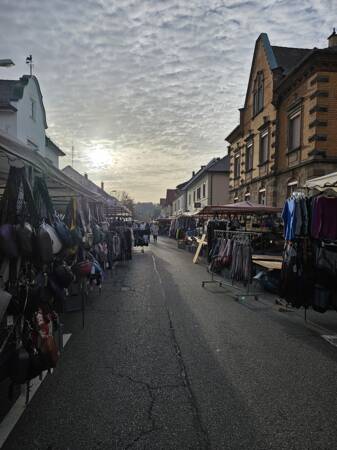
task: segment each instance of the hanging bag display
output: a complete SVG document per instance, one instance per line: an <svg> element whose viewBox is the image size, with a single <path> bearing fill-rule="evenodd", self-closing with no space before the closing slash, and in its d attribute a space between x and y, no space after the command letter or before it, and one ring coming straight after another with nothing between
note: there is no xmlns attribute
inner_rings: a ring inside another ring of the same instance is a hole
<svg viewBox="0 0 337 450"><path fill-rule="evenodd" d="M50 225L44 222L41 226L49 235L51 239L52 245L52 253L55 255L59 253L62 249L62 244L54 228Z"/></svg>
<svg viewBox="0 0 337 450"><path fill-rule="evenodd" d="M6 256L7 258L12 259L18 258L19 254L14 225L9 224L5 224L0 226L0 252Z"/></svg>
<svg viewBox="0 0 337 450"><path fill-rule="evenodd" d="M74 278L73 273L70 267L64 264L58 266L54 268L53 274L55 278L55 281L63 288L68 288L72 282Z"/></svg>
<svg viewBox="0 0 337 450"><path fill-rule="evenodd" d="M16 227L16 231L17 239L20 251L22 255L27 257L32 255L33 253L33 231L31 225L26 222L22 225L17 225Z"/></svg>
<svg viewBox="0 0 337 450"><path fill-rule="evenodd" d="M79 277L85 277L90 275L91 274L92 264L89 260L85 260L77 263L72 267L72 269L75 275Z"/></svg>
<svg viewBox="0 0 337 450"><path fill-rule="evenodd" d="M36 238L36 244L38 252L40 259L43 264L49 264L53 259L53 251L52 242L51 238L49 234L43 226L40 226Z"/></svg>
<svg viewBox="0 0 337 450"><path fill-rule="evenodd" d="M65 223L61 221L57 216L54 223L54 227L58 237L62 243L64 247L68 248L72 246L73 244L72 237L71 233L69 229L65 224Z"/></svg>

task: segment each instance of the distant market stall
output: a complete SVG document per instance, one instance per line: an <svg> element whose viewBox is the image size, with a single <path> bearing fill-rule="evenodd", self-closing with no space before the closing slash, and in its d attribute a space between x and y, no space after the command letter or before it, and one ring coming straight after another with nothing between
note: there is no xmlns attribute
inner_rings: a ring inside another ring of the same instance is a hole
<svg viewBox="0 0 337 450"><path fill-rule="evenodd" d="M200 210L195 216L209 216L213 217L229 215L252 215L275 214L279 213L283 210L281 208L266 206L267 205L258 204L248 201L244 201L240 202L223 205L213 205L207 206Z"/></svg>

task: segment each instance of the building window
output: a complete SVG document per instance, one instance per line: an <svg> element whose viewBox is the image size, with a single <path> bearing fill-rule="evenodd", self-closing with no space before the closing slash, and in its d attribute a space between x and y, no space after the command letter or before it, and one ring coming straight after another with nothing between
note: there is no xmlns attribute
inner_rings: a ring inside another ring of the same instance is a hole
<svg viewBox="0 0 337 450"><path fill-rule="evenodd" d="M201 196L201 187L198 187L197 190L197 195L196 193L197 197L197 200L200 200Z"/></svg>
<svg viewBox="0 0 337 450"><path fill-rule="evenodd" d="M267 162L268 161L269 153L269 139L268 130L266 130L262 132L260 136L260 164L263 164Z"/></svg>
<svg viewBox="0 0 337 450"><path fill-rule="evenodd" d="M288 149L289 151L294 150L299 148L301 143L301 116L300 112L298 112L289 117L288 124Z"/></svg>
<svg viewBox="0 0 337 450"><path fill-rule="evenodd" d="M254 85L253 98L253 114L254 116L261 112L263 108L264 98L264 81L263 72L258 72L257 76L256 77Z"/></svg>
<svg viewBox="0 0 337 450"><path fill-rule="evenodd" d="M298 181L294 179L292 179L288 181L287 188L287 197L290 197L296 190L298 186Z"/></svg>
<svg viewBox="0 0 337 450"><path fill-rule="evenodd" d="M259 188L258 199L258 203L262 205L265 205L266 203L266 190L265 188L261 188L260 190Z"/></svg>
<svg viewBox="0 0 337 450"><path fill-rule="evenodd" d="M196 192L194 189L193 194L193 201L195 204L196 196Z"/></svg>
<svg viewBox="0 0 337 450"><path fill-rule="evenodd" d="M234 161L234 178L239 178L240 176L240 155L238 152L235 156Z"/></svg>
<svg viewBox="0 0 337 450"><path fill-rule="evenodd" d="M189 192L188 197L188 204L191 205L191 195Z"/></svg>
<svg viewBox="0 0 337 450"><path fill-rule="evenodd" d="M203 183L202 191L202 195L204 199L206 196L206 183Z"/></svg>
<svg viewBox="0 0 337 450"><path fill-rule="evenodd" d="M253 141L249 141L246 146L246 159L245 163L246 167L246 172L247 172L253 169Z"/></svg>
<svg viewBox="0 0 337 450"><path fill-rule="evenodd" d="M36 102L32 99L30 99L31 104L30 107L30 116L34 121L36 118Z"/></svg>
<svg viewBox="0 0 337 450"><path fill-rule="evenodd" d="M250 193L248 190L245 194L245 201L250 201Z"/></svg>

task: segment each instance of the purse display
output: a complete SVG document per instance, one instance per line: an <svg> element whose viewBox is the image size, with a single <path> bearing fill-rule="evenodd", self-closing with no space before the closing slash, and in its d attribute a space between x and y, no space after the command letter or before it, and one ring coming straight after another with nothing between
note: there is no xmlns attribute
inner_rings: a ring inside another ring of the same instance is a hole
<svg viewBox="0 0 337 450"><path fill-rule="evenodd" d="M53 252L52 241L50 235L45 228L46 227L41 226L40 227L36 236L36 240L35 241L38 252L40 259L43 264L48 264L52 262L53 258Z"/></svg>
<svg viewBox="0 0 337 450"><path fill-rule="evenodd" d="M56 218L55 221L54 226L56 233L63 245L63 246L67 248L72 246L73 242L71 233L68 227L58 218Z"/></svg>
<svg viewBox="0 0 337 450"><path fill-rule="evenodd" d="M52 246L52 253L55 255L59 253L62 249L62 245L61 241L58 236L55 229L50 225L44 222L41 224L41 228L43 228L49 235L51 240Z"/></svg>
<svg viewBox="0 0 337 450"><path fill-rule="evenodd" d="M11 224L4 224L0 226L0 250L7 258L11 259L15 259L19 257L19 252L17 243L15 230L15 226Z"/></svg>
<svg viewBox="0 0 337 450"><path fill-rule="evenodd" d="M33 230L30 224L26 222L22 225L17 225L16 228L17 241L19 246L20 252L22 255L27 257L32 255L33 253Z"/></svg>

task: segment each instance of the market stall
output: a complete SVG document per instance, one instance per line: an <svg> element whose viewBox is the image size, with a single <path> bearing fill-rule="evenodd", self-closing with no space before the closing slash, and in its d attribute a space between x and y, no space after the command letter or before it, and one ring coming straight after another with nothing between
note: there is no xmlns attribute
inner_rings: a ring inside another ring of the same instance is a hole
<svg viewBox="0 0 337 450"><path fill-rule="evenodd" d="M336 287L337 271L337 173L333 173L307 181L305 188L306 193L302 192L293 193L286 201L283 211L285 246L283 257L281 288L281 297L294 307L298 308L303 307L306 313L308 308L321 313L337 309Z"/></svg>
<svg viewBox="0 0 337 450"><path fill-rule="evenodd" d="M217 206L207 206L197 214L206 218L205 229L207 237L207 249L208 269L212 276L211 282L213 282L213 273L223 273L234 282L240 282L247 287L251 282L256 271L261 270L279 271L280 260L283 246L282 229L280 216L281 208L270 207L246 201L237 203ZM278 258L278 261L271 261L271 258ZM205 280L203 286L210 281Z"/></svg>
<svg viewBox="0 0 337 450"><path fill-rule="evenodd" d="M125 260L131 257L131 235L123 223L106 220L107 195L89 189L56 168L38 153L16 140L0 132L0 383L8 379L13 387L26 383L28 395L31 380L56 366L62 347L62 337L60 315L70 310L82 310L83 326L86 297L94 285L101 289L103 272L116 260ZM130 214L123 207L123 214ZM120 204L116 203L113 208L119 208ZM75 294L75 303L71 294Z"/></svg>

